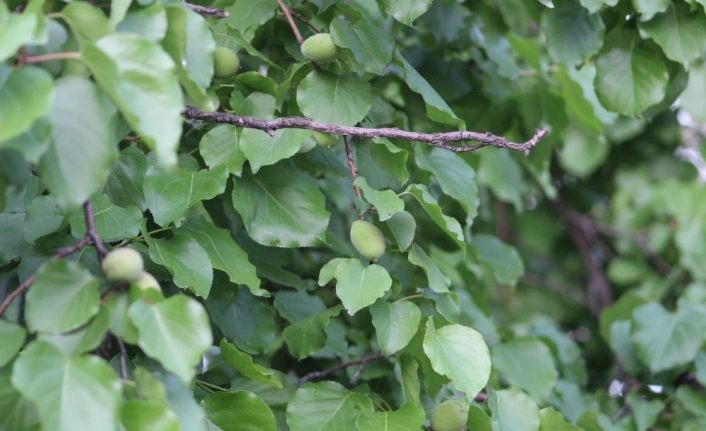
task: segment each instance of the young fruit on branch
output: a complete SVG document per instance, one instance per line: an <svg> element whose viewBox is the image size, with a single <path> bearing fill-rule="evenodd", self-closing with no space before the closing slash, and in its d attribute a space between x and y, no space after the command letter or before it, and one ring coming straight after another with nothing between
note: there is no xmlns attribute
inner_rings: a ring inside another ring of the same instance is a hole
<svg viewBox="0 0 706 431"><path fill-rule="evenodd" d="M431 426L434 431L459 431L463 430L466 424L468 415L468 410L466 406L457 400L446 400L435 407L432 412L431 421Z"/></svg>
<svg viewBox="0 0 706 431"><path fill-rule="evenodd" d="M164 297L158 281L148 272L142 272L140 278L130 284L129 293L130 301L143 300L147 302L153 303L161 301Z"/></svg>
<svg viewBox="0 0 706 431"><path fill-rule="evenodd" d="M351 224L350 234L351 242L359 253L366 258L370 260L376 260L384 254L386 246L385 240L382 232L374 224L361 220L356 220Z"/></svg>
<svg viewBox="0 0 706 431"><path fill-rule="evenodd" d="M219 78L227 78L237 73L240 67L240 61L236 53L229 48L221 47L217 47L214 52L214 77Z"/></svg>
<svg viewBox="0 0 706 431"><path fill-rule="evenodd" d="M107 279L112 281L133 282L138 280L142 275L144 267L143 259L140 253L129 247L115 249L106 255L102 263L102 269Z"/></svg>
<svg viewBox="0 0 706 431"><path fill-rule="evenodd" d="M336 56L337 52L337 47L333 42L330 33L318 33L304 40L301 46L301 52L304 57L315 62L325 62L333 60Z"/></svg>
<svg viewBox="0 0 706 431"><path fill-rule="evenodd" d="M338 137L333 135L328 134L319 132L313 132L313 139L322 147L326 148L330 148L334 146L338 141Z"/></svg>

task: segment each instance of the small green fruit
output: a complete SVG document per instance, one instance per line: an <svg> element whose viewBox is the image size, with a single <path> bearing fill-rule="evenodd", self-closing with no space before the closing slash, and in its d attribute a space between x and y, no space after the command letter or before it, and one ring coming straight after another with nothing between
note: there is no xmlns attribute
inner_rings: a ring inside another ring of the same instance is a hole
<svg viewBox="0 0 706 431"><path fill-rule="evenodd" d="M362 220L357 220L353 222L350 231L350 235L351 241L358 252L363 256L370 260L375 260L384 254L386 246L385 239L382 232L373 224Z"/></svg>
<svg viewBox="0 0 706 431"><path fill-rule="evenodd" d="M435 407L432 412L431 421L431 426L434 431L459 431L463 430L466 424L468 415L468 410L466 406L457 400L446 400Z"/></svg>
<svg viewBox="0 0 706 431"><path fill-rule="evenodd" d="M240 61L236 53L229 48L221 47L217 47L214 52L214 77L219 78L227 78L235 74L240 69Z"/></svg>
<svg viewBox="0 0 706 431"><path fill-rule="evenodd" d="M325 62L330 61L336 58L337 48L333 42L330 33L318 33L304 40L301 46L301 52L304 57L315 62Z"/></svg>
<svg viewBox="0 0 706 431"><path fill-rule="evenodd" d="M144 267L143 259L140 253L129 247L115 249L106 255L102 263L102 269L107 279L112 281L133 282L138 280L142 275Z"/></svg>
<svg viewBox="0 0 706 431"><path fill-rule="evenodd" d="M319 132L313 132L313 139L322 147L326 148L330 148L334 146L338 142L338 138L336 136Z"/></svg>
<svg viewBox="0 0 706 431"><path fill-rule="evenodd" d="M164 297L160 286L157 280L149 272L143 272L139 279L130 284L129 295L130 301L143 300L147 302L153 303L161 301Z"/></svg>

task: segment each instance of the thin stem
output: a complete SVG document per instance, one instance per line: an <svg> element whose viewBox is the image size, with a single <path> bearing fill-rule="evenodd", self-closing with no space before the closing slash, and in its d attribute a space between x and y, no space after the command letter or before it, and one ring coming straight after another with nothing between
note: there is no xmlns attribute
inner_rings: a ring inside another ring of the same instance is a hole
<svg viewBox="0 0 706 431"><path fill-rule="evenodd" d="M221 19L229 16L229 12L224 10L185 2L186 6L193 11L202 15L206 15Z"/></svg>
<svg viewBox="0 0 706 431"><path fill-rule="evenodd" d="M300 378L298 382L300 385L312 380L320 379L338 371L339 371L351 366L356 365L364 366L371 362L385 358L385 354L379 352L356 360L343 362L333 367L321 371L317 371L306 374ZM359 374L358 370L356 373Z"/></svg>
<svg viewBox="0 0 706 431"><path fill-rule="evenodd" d="M344 135L344 142L347 159L348 166L351 174L352 180L355 183L357 176L358 170L354 158L351 146L349 142L349 137ZM355 196L359 199L363 198L362 197L360 188L354 184L353 188Z"/></svg>
<svg viewBox="0 0 706 431"><path fill-rule="evenodd" d="M28 64L59 60L75 60L80 59L80 52L57 52L55 53L51 53L32 56L23 56L19 62Z"/></svg>
<svg viewBox="0 0 706 431"><path fill-rule="evenodd" d="M295 11L290 9L290 14L297 19L303 23L308 27L315 33L319 33L321 31L316 27L309 21L303 16Z"/></svg>
<svg viewBox="0 0 706 431"><path fill-rule="evenodd" d="M107 250L98 233L95 222L95 216L92 208L92 204L89 200L84 203L84 213L87 230L86 235L90 240L95 247L97 251L99 257L99 261L103 260L107 253Z"/></svg>
<svg viewBox="0 0 706 431"><path fill-rule="evenodd" d="M298 44L301 45L303 42L303 38L295 22L289 9L283 0L276 0L285 17L291 29Z"/></svg>
<svg viewBox="0 0 706 431"><path fill-rule="evenodd" d="M548 129L538 129L528 141L519 143L512 142L503 137L487 132L462 131L431 133L427 133L408 131L396 128L369 128L350 126L344 126L320 122L302 117L283 117L270 120L219 112L205 112L192 107L188 107L181 113L185 118L215 123L222 123L231 124L241 127L262 130L271 134L274 130L291 128L310 130L337 135L364 138L371 138L382 137L420 142L459 153L474 151L486 146L493 146L499 148L504 148L528 154L542 139L548 133ZM450 142L464 142L474 141L479 143L471 145L451 145Z"/></svg>
<svg viewBox="0 0 706 431"><path fill-rule="evenodd" d="M395 303L418 298L423 298L426 296L423 294L415 294L407 296L397 299L395 302L394 300Z"/></svg>
<svg viewBox="0 0 706 431"><path fill-rule="evenodd" d="M120 337L116 337L119 348L119 353L120 371L121 379L128 380L129 376L128 374L127 359L127 352L123 341Z"/></svg>
<svg viewBox="0 0 706 431"><path fill-rule="evenodd" d="M223 391L227 392L229 390L228 389L218 386L202 380L196 379L196 383L204 387L210 388L210 389L219 391Z"/></svg>

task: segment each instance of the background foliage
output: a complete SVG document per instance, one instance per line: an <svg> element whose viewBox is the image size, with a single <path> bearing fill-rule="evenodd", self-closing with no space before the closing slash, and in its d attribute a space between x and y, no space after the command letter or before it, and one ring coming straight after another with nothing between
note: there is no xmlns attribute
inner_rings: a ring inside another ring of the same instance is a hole
<svg viewBox="0 0 706 431"><path fill-rule="evenodd" d="M1 0L0 19L0 297L5 299L0 329L0 430L418 430L428 425L433 407L452 398L467 404L469 430L698 430L706 428L706 283L706 187L706 165L701 154L706 84L706 2L699 0L418 0L287 0L217 0L203 8L167 0L83 2ZM522 142L543 126L551 131L529 154L493 147L461 154L406 140L350 139L353 179L342 137L331 149L317 145L309 129L284 129L270 132L182 117L186 105L267 119L296 115L344 126L391 127L424 132L463 130L489 131ZM102 245L137 249L164 290L164 298L141 299L101 275ZM360 215L382 229L389 247L375 263L362 260L349 241L348 228ZM339 51L336 61L316 65L303 58L285 12L290 10L303 37L329 31ZM213 51L218 46L236 50L244 67L235 77L213 80Z"/></svg>

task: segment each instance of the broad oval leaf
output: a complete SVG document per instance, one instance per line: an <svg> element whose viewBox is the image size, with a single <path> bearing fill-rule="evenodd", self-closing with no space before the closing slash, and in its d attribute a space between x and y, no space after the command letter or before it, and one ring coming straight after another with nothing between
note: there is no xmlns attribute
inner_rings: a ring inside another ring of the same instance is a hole
<svg viewBox="0 0 706 431"><path fill-rule="evenodd" d="M579 4L578 0L561 0L556 3L556 7L544 11L542 17L542 27L547 39L547 47L549 52L554 59L571 66L580 63L598 51L601 47L605 27L599 14L591 14Z"/></svg>
<svg viewBox="0 0 706 431"><path fill-rule="evenodd" d="M357 420L356 424L359 431L416 431L421 429L425 420L424 410L419 406L408 402L397 410L376 412L371 414L363 415Z"/></svg>
<svg viewBox="0 0 706 431"><path fill-rule="evenodd" d="M471 328L457 324L449 325L436 329L432 318L427 321L423 344L424 352L428 358L434 371L449 378L454 386L459 390L464 392L467 399L472 400L485 386L490 376L491 363L488 348L480 333Z"/></svg>
<svg viewBox="0 0 706 431"><path fill-rule="evenodd" d="M54 85L50 74L41 68L29 66L14 69L0 63L0 143L17 136L28 130L35 121L47 113L50 109Z"/></svg>
<svg viewBox="0 0 706 431"><path fill-rule="evenodd" d="M336 294L339 298L346 309L349 315L353 315L362 309L372 304L379 298L383 296L392 286L392 279L386 270L381 266L374 264L364 267L358 259L346 259L339 264L335 270L336 286Z"/></svg>
<svg viewBox="0 0 706 431"><path fill-rule="evenodd" d="M237 391L235 392L216 392L209 395L203 400L203 406L208 420L224 431L243 431L248 430L277 431L278 427L273 413L267 404L254 393L246 391Z"/></svg>
<svg viewBox="0 0 706 431"><path fill-rule="evenodd" d="M498 370L508 383L526 391L536 399L542 400L549 396L557 380L558 375L551 352L544 343L536 339L527 338L500 344L493 349L492 362L494 368Z"/></svg>
<svg viewBox="0 0 706 431"><path fill-rule="evenodd" d="M174 277L174 284L184 289L189 289L199 296L205 298L209 295L213 279L213 267L208 254L195 238L187 233L176 234L171 239L153 239L146 232L144 236L149 248L150 259L157 264L165 266Z"/></svg>
<svg viewBox="0 0 706 431"><path fill-rule="evenodd" d="M662 49L666 57L687 66L694 60L702 55L706 47L704 42L706 38L706 16L702 13L692 11L690 6L683 2L672 2L664 13L660 13L649 21L640 24L640 28L646 32Z"/></svg>
<svg viewBox="0 0 706 431"><path fill-rule="evenodd" d="M492 427L493 431L538 431L540 428L540 414L538 406L532 398L522 392L515 389L509 389L492 392L487 403L492 413Z"/></svg>
<svg viewBox="0 0 706 431"><path fill-rule="evenodd" d="M0 338L3 342L0 346L0 366L4 366L6 364L19 352L25 341L26 337L26 330L21 326L4 320L0 320Z"/></svg>
<svg viewBox="0 0 706 431"><path fill-rule="evenodd" d="M88 271L77 263L64 260L47 262L37 271L36 278L27 295L27 321L30 328L34 331L53 333L60 333L74 329L84 324L99 311L99 280Z"/></svg>
<svg viewBox="0 0 706 431"><path fill-rule="evenodd" d="M84 48L81 56L93 73L100 86L111 98L128 122L140 135L148 146L155 150L159 163L164 166L172 166L176 164L176 151L181 134L182 122L181 112L184 106L181 90L176 76L174 62L159 46L145 38L134 34L118 33L103 37L95 43Z"/></svg>
<svg viewBox="0 0 706 431"><path fill-rule="evenodd" d="M297 92L297 104L305 115L313 120L340 125L352 126L364 119L372 105L372 97L369 84L354 75L348 75L338 76L329 74L325 72L314 70L300 83Z"/></svg>
<svg viewBox="0 0 706 431"><path fill-rule="evenodd" d="M261 245L280 247L302 247L318 245L324 242L324 235L330 214L325 208L324 197L314 180L310 176L288 164L281 163L275 166L263 168L255 175L245 172L242 178L235 181L233 193L233 205L240 214L250 237Z"/></svg>
<svg viewBox="0 0 706 431"><path fill-rule="evenodd" d="M161 302L154 304L148 304L142 301L135 301L128 310L129 318L138 330L138 345L149 356L157 360L168 370L175 374L186 383L190 382L195 372L195 367L200 360L202 355L212 343L212 336L207 314L204 308L195 300L183 295L175 295Z"/></svg>
<svg viewBox="0 0 706 431"><path fill-rule="evenodd" d="M366 395L348 390L340 384L335 382L321 382L319 383L306 383L297 390L287 406L286 420L291 431L339 431L356 429L356 420L363 414L373 414L373 404Z"/></svg>
<svg viewBox="0 0 706 431"><path fill-rule="evenodd" d="M24 397L33 401L37 406L44 428L60 431L74 431L80 429L114 429L119 407L121 387L119 379L115 372L106 362L94 355L86 356L66 357L55 347L45 342L35 340L19 356L13 368L12 383Z"/></svg>
<svg viewBox="0 0 706 431"><path fill-rule="evenodd" d="M398 301L391 303L381 301L371 306L370 311L372 318L372 323L375 328L378 344L385 355L391 355L407 346L417 332L421 318L421 312L418 306L410 301Z"/></svg>

